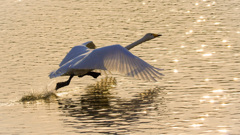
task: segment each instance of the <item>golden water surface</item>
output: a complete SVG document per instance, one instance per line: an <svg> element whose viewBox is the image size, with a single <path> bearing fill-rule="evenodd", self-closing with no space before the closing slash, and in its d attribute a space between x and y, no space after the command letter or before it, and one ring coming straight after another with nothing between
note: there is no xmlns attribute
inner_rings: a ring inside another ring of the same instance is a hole
<svg viewBox="0 0 240 135"><path fill-rule="evenodd" d="M232 0L228 1L220 0L125 0L118 1L106 0L93 0L89 1L79 0L1 0L0 9L0 44L1 48L0 69L0 134L117 134L208 134L212 135L227 134L240 134L240 68L240 38L240 19L239 0ZM69 86L63 88L56 92L57 97L49 101L38 100L34 102L18 102L23 96L31 92L52 91L58 81L67 81L68 77L61 77L50 80L47 75L53 70L57 69L59 64L69 50L74 46L91 40L99 47L115 44L128 45L150 32L162 34L163 36L144 43L131 50L132 53L141 58L155 67L165 69L161 72L166 76L157 82L147 82L116 74L105 76L95 79L88 77L81 78L75 77Z"/></svg>

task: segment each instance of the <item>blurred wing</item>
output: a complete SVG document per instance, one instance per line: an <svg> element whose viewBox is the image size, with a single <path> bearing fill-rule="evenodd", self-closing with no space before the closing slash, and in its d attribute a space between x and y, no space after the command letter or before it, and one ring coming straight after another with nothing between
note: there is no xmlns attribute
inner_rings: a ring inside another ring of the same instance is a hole
<svg viewBox="0 0 240 135"><path fill-rule="evenodd" d="M139 79L156 81L155 77L156 78L161 78L159 77L163 75L156 70L160 70L150 65L138 57L129 52L127 49L119 45L114 45L105 47L93 50L90 54L80 61L76 62L72 67L74 69L98 69L112 71L116 71L122 74L133 77Z"/></svg>
<svg viewBox="0 0 240 135"><path fill-rule="evenodd" d="M49 75L50 78L54 78L65 74L72 70L73 69L72 67L76 62L80 62L82 60L88 55L92 52L91 51L90 49L89 51L83 54L79 55L76 57L70 60L64 64L58 69L54 71L52 71Z"/></svg>
<svg viewBox="0 0 240 135"><path fill-rule="evenodd" d="M81 45L73 47L70 51L65 57L59 65L60 67L69 61L80 55L85 53L89 51L90 49L86 46L91 45L93 44L94 46L93 42L91 41L87 41L89 42L86 42Z"/></svg>

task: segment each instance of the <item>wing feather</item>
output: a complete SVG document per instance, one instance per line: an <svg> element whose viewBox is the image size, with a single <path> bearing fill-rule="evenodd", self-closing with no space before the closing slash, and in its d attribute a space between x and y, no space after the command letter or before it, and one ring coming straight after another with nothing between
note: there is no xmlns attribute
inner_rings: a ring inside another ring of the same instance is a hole
<svg viewBox="0 0 240 135"><path fill-rule="evenodd" d="M93 42L91 41L87 41L89 42L86 42L81 45L73 47L69 52L64 58L60 64L59 65L60 67L69 61L77 57L78 56L87 52L90 50L87 46L89 44L93 44Z"/></svg>
<svg viewBox="0 0 240 135"><path fill-rule="evenodd" d="M123 47L119 45L111 45L113 46L109 46L96 49L91 51L92 52L80 61L73 63L72 67L70 68L75 69L99 69L103 70L116 71L122 74L129 76L131 76L138 79L148 80L157 81L153 78L159 78L159 75L163 75L162 74L156 71L154 67L150 65L138 57L129 52L128 50Z"/></svg>
<svg viewBox="0 0 240 135"><path fill-rule="evenodd" d="M140 73L141 75L142 68L139 64L138 61L137 61L134 59L133 58L131 62L134 64L133 71L132 72L134 73L134 77L138 79L141 79ZM145 78L144 80L146 80Z"/></svg>
<svg viewBox="0 0 240 135"><path fill-rule="evenodd" d="M153 74L156 78L160 79L159 75L154 72L157 72L153 69L149 68L149 73L150 71L152 75Z"/></svg>
<svg viewBox="0 0 240 135"><path fill-rule="evenodd" d="M129 76L134 77L134 76L133 72L130 72L134 69L128 64L126 63L131 63L131 59L126 59L128 58L123 56L124 62L125 71L125 75Z"/></svg>
<svg viewBox="0 0 240 135"><path fill-rule="evenodd" d="M91 51L90 51L88 52L87 52L74 58L71 60L70 60L64 64L58 69L54 71L52 71L49 75L50 78L54 78L65 74L72 70L72 66L76 63L81 61L82 60L88 55L89 55Z"/></svg>
<svg viewBox="0 0 240 135"><path fill-rule="evenodd" d="M146 64L148 63L146 63L142 66L146 67L146 70L148 78L152 81L157 81L152 77L152 73L150 72L151 66L147 66ZM153 75L154 75L154 74L153 73Z"/></svg>
<svg viewBox="0 0 240 135"><path fill-rule="evenodd" d="M140 71L138 71L144 75L142 76L146 79L145 80L151 81L150 80L148 76L148 73L146 69L145 67L144 69L145 65L144 67L140 64L142 63L137 63L140 68Z"/></svg>

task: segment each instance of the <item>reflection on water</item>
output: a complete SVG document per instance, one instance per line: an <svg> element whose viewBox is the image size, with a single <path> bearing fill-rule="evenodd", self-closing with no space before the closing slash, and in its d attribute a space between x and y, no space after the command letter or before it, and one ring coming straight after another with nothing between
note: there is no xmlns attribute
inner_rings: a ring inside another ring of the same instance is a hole
<svg viewBox="0 0 240 135"><path fill-rule="evenodd" d="M96 93L97 95L98 91L100 93L107 91L112 88L114 88L117 84L116 78L112 77L108 77L108 76L103 78L99 81L95 83L97 84L92 84L90 85L86 88L84 88L88 91L86 92Z"/></svg>
<svg viewBox="0 0 240 135"><path fill-rule="evenodd" d="M134 96L134 99L128 100L124 100L118 97L114 97L111 93L111 89L113 85L116 85L116 78L109 78L107 77L93 85L91 85L86 88L87 94L83 95L77 99L73 100L69 98L62 99L58 101L60 106L64 113L68 116L74 117L74 120L70 121L65 121L65 124L72 126L78 129L83 129L76 131L82 133L115 133L119 133L123 132L124 133L128 133L130 129L126 128L126 127L139 120L140 117L146 115L152 110L159 111L159 113L165 109L163 108L159 108L151 104L155 102L155 98L159 98L162 100L158 100L158 104L164 104L164 98L163 87L157 87L153 89L146 90Z"/></svg>

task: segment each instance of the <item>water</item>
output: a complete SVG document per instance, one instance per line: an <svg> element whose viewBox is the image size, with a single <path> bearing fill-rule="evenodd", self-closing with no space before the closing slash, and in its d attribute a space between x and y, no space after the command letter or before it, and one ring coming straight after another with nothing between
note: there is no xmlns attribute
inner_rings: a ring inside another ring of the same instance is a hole
<svg viewBox="0 0 240 135"><path fill-rule="evenodd" d="M32 1L26 0L2 0L0 7L0 38L1 44L0 80L1 84L0 93L0 134L75 134L79 133L92 134L191 134L240 134L239 107L240 65L239 54L240 56L239 37L240 31L239 24L240 13L238 0L224 1L202 0L190 1L180 0L162 1L158 0L146 1L137 0L113 1L103 1L53 0ZM92 40L99 47L115 44L127 45L142 37L147 32L159 33L164 36L147 42L130 51L154 66L165 69L162 73L166 75L158 83L146 82L115 74L110 76L116 79L116 85L110 84L105 92L91 91L91 86L104 79L105 75L96 80L89 77L81 78L75 77L69 86L57 91L58 98L50 101L39 101L28 103L17 102L24 95L32 91L41 92L47 89L51 90L57 82L67 80L66 76L50 80L48 76L49 72L56 69L64 56L74 46Z"/></svg>

